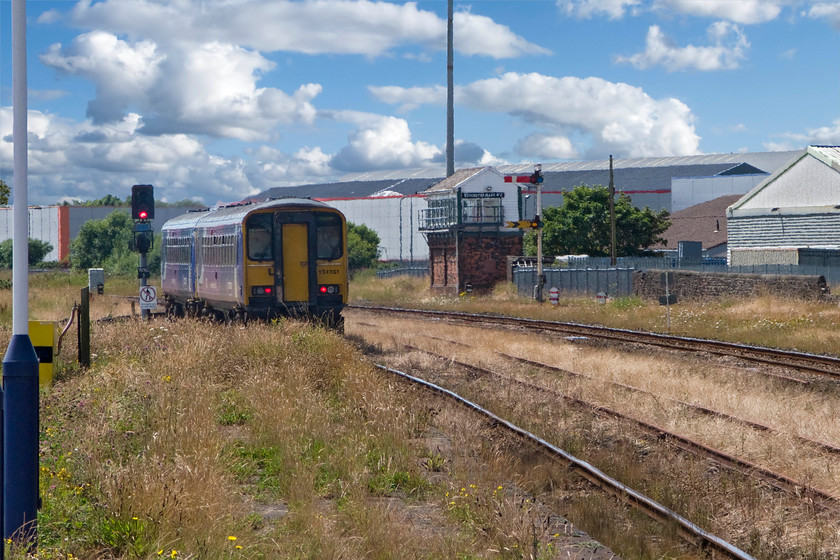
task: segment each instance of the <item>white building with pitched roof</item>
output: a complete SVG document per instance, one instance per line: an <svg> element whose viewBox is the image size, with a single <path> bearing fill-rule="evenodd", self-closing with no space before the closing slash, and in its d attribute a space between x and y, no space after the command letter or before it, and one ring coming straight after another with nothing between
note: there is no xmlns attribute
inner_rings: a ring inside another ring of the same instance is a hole
<svg viewBox="0 0 840 560"><path fill-rule="evenodd" d="M792 264L806 265L827 263L840 259L840 146L811 146L781 167L727 209L728 249L729 265Z"/></svg>

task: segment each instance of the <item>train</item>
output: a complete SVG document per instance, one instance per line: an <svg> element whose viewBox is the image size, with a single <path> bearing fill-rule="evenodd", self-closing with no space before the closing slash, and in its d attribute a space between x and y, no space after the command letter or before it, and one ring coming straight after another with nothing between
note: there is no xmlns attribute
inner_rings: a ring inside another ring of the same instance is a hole
<svg viewBox="0 0 840 560"><path fill-rule="evenodd" d="M347 220L339 210L314 200L289 197L254 203L239 203L206 210L192 211L165 222L161 229L161 296L167 314L177 317L187 316L204 317L226 321L269 320L283 316L316 319L333 328L343 330L342 311L348 300Z"/></svg>

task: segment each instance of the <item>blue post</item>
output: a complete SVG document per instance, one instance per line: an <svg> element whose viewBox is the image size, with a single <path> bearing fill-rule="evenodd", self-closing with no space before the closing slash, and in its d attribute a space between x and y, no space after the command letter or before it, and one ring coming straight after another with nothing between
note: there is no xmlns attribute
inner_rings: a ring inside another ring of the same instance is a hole
<svg viewBox="0 0 840 560"><path fill-rule="evenodd" d="M26 0L12 0L13 139L14 177L13 202L13 322L12 337L3 361L3 434L3 537L25 542L30 550L34 549L37 524L39 461L39 368L38 359L28 333L28 182L26 25Z"/></svg>
<svg viewBox="0 0 840 560"><path fill-rule="evenodd" d="M4 401L2 385L0 387L0 524L4 517L3 510L4 512L3 505L5 493L3 480L4 482L3 466L5 463L3 459L4 455ZM0 560L4 560L5 543L5 539L0 546Z"/></svg>
<svg viewBox="0 0 840 560"><path fill-rule="evenodd" d="M39 362L28 334L16 334L12 337L3 361L3 409L4 414L3 437L4 470L3 475L3 537L34 545L36 533L39 488Z"/></svg>

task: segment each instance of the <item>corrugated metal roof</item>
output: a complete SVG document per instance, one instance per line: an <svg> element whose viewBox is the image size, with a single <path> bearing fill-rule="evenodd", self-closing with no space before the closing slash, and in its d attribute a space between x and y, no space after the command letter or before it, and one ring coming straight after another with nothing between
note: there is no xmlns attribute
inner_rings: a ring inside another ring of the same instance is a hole
<svg viewBox="0 0 840 560"><path fill-rule="evenodd" d="M643 158L614 158L613 165L614 169L627 168L673 167L699 165L733 164L747 163L765 172L771 172L792 158L798 151L778 152L733 153L725 154L704 154L685 156L653 157ZM444 166L417 169L377 171L349 174L342 177L339 182L360 181L394 180L398 178L441 178L445 176ZM541 163L543 172L587 171L609 169L609 159L595 160ZM532 173L534 163L528 163L500 165L495 166L501 173L507 175Z"/></svg>
<svg viewBox="0 0 840 560"><path fill-rule="evenodd" d="M840 170L840 146L809 146L807 150L809 154L814 156L833 168Z"/></svg>
<svg viewBox="0 0 840 560"><path fill-rule="evenodd" d="M429 188L424 192L429 192L452 191L460 184L481 172L486 168L479 167L475 168L460 169L451 176L444 179Z"/></svg>
<svg viewBox="0 0 840 560"><path fill-rule="evenodd" d="M614 159L616 189L627 191L652 190L670 190L672 177L712 176L726 172L743 173L745 169L735 170L742 164L747 164L762 172L772 172L801 152L772 152L733 154L716 154L651 158L636 158ZM418 169L379 171L346 175L336 182L286 187L276 187L262 192L245 200L263 200L268 197L295 196L328 199L351 198L365 198L384 190L406 195L422 192L446 179L443 166ZM609 185L609 160L604 160L543 163L544 190L567 190L581 184L590 185ZM497 165L497 170L504 175L524 175L533 173L533 164Z"/></svg>
<svg viewBox="0 0 840 560"><path fill-rule="evenodd" d="M248 198L247 200L262 200L273 197L292 196L326 199L355 198L367 198L380 191L392 191L404 195L409 195L421 192L438 182L439 178L426 179L428 178L410 179L401 178L397 179L374 180L370 181L359 180L344 182L327 183L287 187L275 187Z"/></svg>

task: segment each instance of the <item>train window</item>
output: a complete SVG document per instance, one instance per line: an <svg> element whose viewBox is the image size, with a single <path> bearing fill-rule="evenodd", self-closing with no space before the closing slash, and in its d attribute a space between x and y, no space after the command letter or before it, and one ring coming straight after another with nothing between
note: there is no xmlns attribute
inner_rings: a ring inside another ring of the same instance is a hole
<svg viewBox="0 0 840 560"><path fill-rule="evenodd" d="M246 227L247 228L248 258L257 261L273 260L272 241L272 214L258 214L249 217Z"/></svg>
<svg viewBox="0 0 840 560"><path fill-rule="evenodd" d="M316 213L317 235L317 258L325 260L334 260L342 257L342 223L341 218L336 214Z"/></svg>

